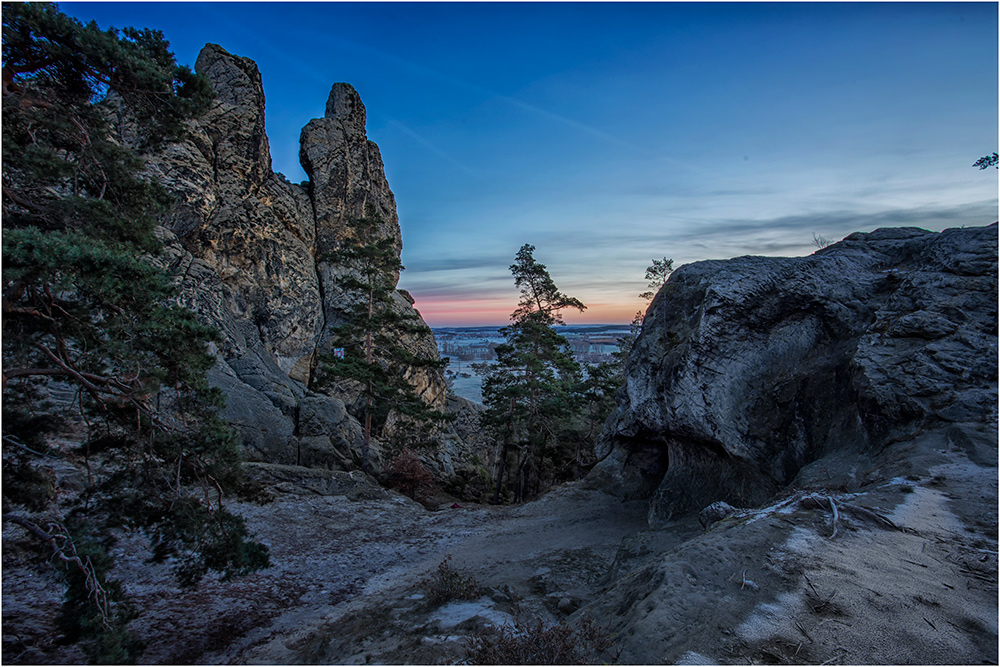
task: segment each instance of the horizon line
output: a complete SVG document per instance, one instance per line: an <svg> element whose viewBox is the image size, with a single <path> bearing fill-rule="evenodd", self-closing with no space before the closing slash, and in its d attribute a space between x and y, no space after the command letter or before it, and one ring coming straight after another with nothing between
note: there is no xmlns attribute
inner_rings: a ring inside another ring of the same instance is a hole
<svg viewBox="0 0 1000 667"><path fill-rule="evenodd" d="M491 324L476 324L454 325L427 325L432 329L487 328L502 328L510 325L509 323L497 325ZM606 322L596 322L594 323L568 323L553 325L556 326L572 327L585 326L630 326L630 323Z"/></svg>

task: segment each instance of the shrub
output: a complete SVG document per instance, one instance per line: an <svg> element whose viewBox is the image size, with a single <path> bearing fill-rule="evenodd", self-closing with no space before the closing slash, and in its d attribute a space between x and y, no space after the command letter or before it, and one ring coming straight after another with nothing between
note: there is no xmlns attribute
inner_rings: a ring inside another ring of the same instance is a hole
<svg viewBox="0 0 1000 667"><path fill-rule="evenodd" d="M436 489L435 478L410 448L405 448L386 465L384 473L386 485L419 502L426 500Z"/></svg>
<svg viewBox="0 0 1000 667"><path fill-rule="evenodd" d="M610 660L615 663L619 657L618 652L611 653L613 642L609 628L600 626L589 615L583 617L576 629L563 622L556 624L549 624L539 617L528 621L516 617L513 625L505 625L489 631L484 630L472 636L466 645L466 664L481 665L560 665L605 664Z"/></svg>
<svg viewBox="0 0 1000 667"><path fill-rule="evenodd" d="M434 604L441 604L454 600L470 600L477 599L480 595L480 587L477 581L471 576L465 576L451 566L451 557L449 554L438 566L436 574L423 580L420 584L427 593L428 600Z"/></svg>

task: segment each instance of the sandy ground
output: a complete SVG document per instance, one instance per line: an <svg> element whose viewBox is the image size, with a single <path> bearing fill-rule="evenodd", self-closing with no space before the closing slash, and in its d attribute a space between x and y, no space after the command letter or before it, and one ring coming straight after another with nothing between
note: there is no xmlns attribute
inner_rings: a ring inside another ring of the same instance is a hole
<svg viewBox="0 0 1000 667"><path fill-rule="evenodd" d="M120 544L121 576L145 612L132 626L148 643L144 664L436 664L461 662L469 635L509 621L514 611L554 623L591 615L614 634L619 662L637 664L997 664L997 471L994 460L970 460L965 451L922 447L898 471L891 466L853 492L822 490L838 509L836 523L829 506L802 501L817 489L791 490L765 508L741 511L705 529L692 517L657 531L646 531L645 503L625 502L582 484L564 486L538 501L519 507L466 506L429 511L400 496L380 493L323 496L285 483L275 503L235 505L272 551L272 568L229 583L209 578L195 592L176 589L167 566L151 566L135 556L142 538L130 535ZM58 604L59 586L43 568L25 567L15 527L4 532L4 663L75 663L83 658L77 650L54 644L50 616ZM431 604L423 583L449 555L451 568L482 585L480 599ZM864 508L891 521L898 529L873 521Z"/></svg>
<svg viewBox="0 0 1000 667"><path fill-rule="evenodd" d="M632 570L586 610L613 623L623 634L623 662L649 664L997 664L997 469L972 462L963 451L937 451L920 446L907 475L878 480L853 493L824 491L819 498L832 499L839 510L835 525L832 511L811 501L816 490L792 491L765 508L737 513ZM877 520L878 515L887 518L895 527Z"/></svg>

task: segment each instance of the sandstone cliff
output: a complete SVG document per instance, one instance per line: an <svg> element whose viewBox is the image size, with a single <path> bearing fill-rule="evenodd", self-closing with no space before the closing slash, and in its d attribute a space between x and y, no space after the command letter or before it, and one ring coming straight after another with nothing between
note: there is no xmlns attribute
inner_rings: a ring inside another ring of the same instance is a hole
<svg viewBox="0 0 1000 667"><path fill-rule="evenodd" d="M300 158L310 180L296 186L272 171L265 122L265 98L257 64L210 44L200 52L195 69L210 80L217 98L206 114L190 123L185 138L147 156L148 173L174 193L177 203L162 219L161 237L167 249L165 261L181 278L184 302L222 330L224 339L210 380L226 392L228 407L223 415L241 430L246 457L251 461L348 470L358 465L363 432L349 411L353 395L322 396L309 390L320 353L329 349L332 329L342 322L348 302L335 281L346 269L324 259L343 239L348 218L363 215L368 204L385 220L380 231L400 251L402 244L394 197L385 177L379 149L365 134L365 108L356 90L341 82L332 86L324 118L311 120L302 131ZM427 454L428 462L444 477L454 476L456 459L465 457L464 444L453 429L442 432L438 449ZM439 410L446 408L446 384L441 370L412 369L407 376L425 401ZM421 333L405 336L401 343L413 353L437 359L437 348L429 327ZM407 293L395 293L395 309L418 316ZM131 128L123 121L122 134L127 139Z"/></svg>
<svg viewBox="0 0 1000 667"><path fill-rule="evenodd" d="M853 234L841 242L803 258L748 257L691 264L678 269L653 300L626 368L627 382L603 436L600 454L606 458L593 473L627 497L650 497L650 520L653 526L721 499L740 506L756 505L793 481L805 484L812 469L802 469L828 455L874 457L894 443L933 433L974 455L996 458L997 396L997 226L931 232L905 228ZM854 489L863 482L863 466L833 483Z"/></svg>

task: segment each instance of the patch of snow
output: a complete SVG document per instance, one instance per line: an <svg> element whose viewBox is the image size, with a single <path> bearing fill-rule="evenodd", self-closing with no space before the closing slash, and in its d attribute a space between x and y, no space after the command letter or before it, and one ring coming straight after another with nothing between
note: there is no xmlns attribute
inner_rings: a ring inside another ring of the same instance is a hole
<svg viewBox="0 0 1000 667"><path fill-rule="evenodd" d="M796 614L801 598L799 593L785 592L779 594L777 600L772 603L762 603L755 608L753 612L736 630L736 634L745 640L758 641L771 637L787 624L788 620Z"/></svg>
<svg viewBox="0 0 1000 667"><path fill-rule="evenodd" d="M479 617L492 624L498 626L506 624L513 625L514 619L510 614L496 610L492 605L492 601L485 597L474 601L451 602L442 606L430 617L430 621L436 621L440 630L446 630L454 627L472 618Z"/></svg>
<svg viewBox="0 0 1000 667"><path fill-rule="evenodd" d="M952 533L961 533L963 525L947 507L947 497L939 491L924 487L913 487L913 492L908 494L904 502L895 508L889 517L894 523L923 532Z"/></svg>
<svg viewBox="0 0 1000 667"><path fill-rule="evenodd" d="M732 516L740 518L747 517L744 523L749 524L776 513L781 513L785 514L793 512L795 508L793 503L799 499L793 496L768 507L757 510L744 510Z"/></svg>
<svg viewBox="0 0 1000 667"><path fill-rule="evenodd" d="M814 531L796 525L783 546L783 550L800 555L808 555L812 552L814 543L819 539L817 535Z"/></svg>
<svg viewBox="0 0 1000 667"><path fill-rule="evenodd" d="M713 659L696 652L691 651L687 651L676 661L675 665L713 665L718 664L716 660Z"/></svg>

